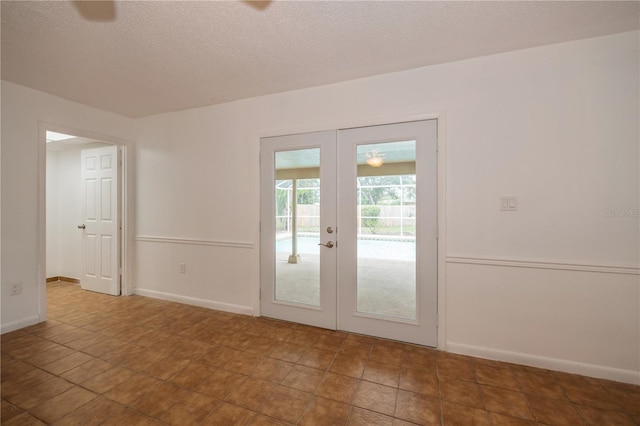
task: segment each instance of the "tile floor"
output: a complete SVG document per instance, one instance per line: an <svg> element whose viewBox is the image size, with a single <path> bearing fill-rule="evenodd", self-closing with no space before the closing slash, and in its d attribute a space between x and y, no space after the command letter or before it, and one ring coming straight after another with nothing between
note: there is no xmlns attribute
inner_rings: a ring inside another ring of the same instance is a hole
<svg viewBox="0 0 640 426"><path fill-rule="evenodd" d="M143 425L154 424L191 425L195 424L310 425L538 425L640 425L640 388L636 386L439 352L430 349L262 318L252 318L136 296L118 298L81 291L76 284L49 283L49 321L2 336L1 424L6 425Z"/></svg>

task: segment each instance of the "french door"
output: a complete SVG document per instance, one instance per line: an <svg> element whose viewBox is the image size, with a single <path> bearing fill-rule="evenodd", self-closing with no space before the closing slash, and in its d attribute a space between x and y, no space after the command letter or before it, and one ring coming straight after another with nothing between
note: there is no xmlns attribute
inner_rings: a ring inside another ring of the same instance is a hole
<svg viewBox="0 0 640 426"><path fill-rule="evenodd" d="M333 329L337 329L436 347L437 334L437 122L430 120L396 124L266 138L261 139L261 315Z"/></svg>

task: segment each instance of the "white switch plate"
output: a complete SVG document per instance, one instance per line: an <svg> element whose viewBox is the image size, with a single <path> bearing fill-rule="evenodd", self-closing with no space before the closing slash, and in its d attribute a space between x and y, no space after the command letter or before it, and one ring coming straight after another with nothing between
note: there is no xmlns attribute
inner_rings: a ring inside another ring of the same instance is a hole
<svg viewBox="0 0 640 426"><path fill-rule="evenodd" d="M186 272L186 267L185 263L180 263L180 272L181 274L185 274Z"/></svg>
<svg viewBox="0 0 640 426"><path fill-rule="evenodd" d="M22 293L22 282L16 282L10 284L10 294L11 296L16 295L18 295Z"/></svg>
<svg viewBox="0 0 640 426"><path fill-rule="evenodd" d="M500 211L517 211L518 209L518 200L516 196L504 196L500 198Z"/></svg>

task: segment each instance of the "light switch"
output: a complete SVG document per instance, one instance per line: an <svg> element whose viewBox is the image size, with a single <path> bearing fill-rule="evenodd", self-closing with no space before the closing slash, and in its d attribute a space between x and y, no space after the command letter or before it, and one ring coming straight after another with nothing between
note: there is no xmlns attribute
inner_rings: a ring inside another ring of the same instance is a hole
<svg viewBox="0 0 640 426"><path fill-rule="evenodd" d="M516 196L503 196L500 200L500 211L517 211L518 209L518 201Z"/></svg>

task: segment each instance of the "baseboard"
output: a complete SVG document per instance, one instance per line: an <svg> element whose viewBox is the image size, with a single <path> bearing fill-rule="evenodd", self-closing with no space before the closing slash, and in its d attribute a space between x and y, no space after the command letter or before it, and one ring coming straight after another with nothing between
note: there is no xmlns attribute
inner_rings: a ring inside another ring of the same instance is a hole
<svg viewBox="0 0 640 426"><path fill-rule="evenodd" d="M139 288L135 288L135 294L148 297L175 302L212 309L227 312L240 314L254 316L254 309L251 307L231 304L204 299L196 298L151 290Z"/></svg>
<svg viewBox="0 0 640 426"><path fill-rule="evenodd" d="M591 377L599 378L628 383L636 385L640 385L640 371L627 370L560 359L507 351L452 342L447 342L446 349L448 352L494 360L513 363L581 375Z"/></svg>
<svg viewBox="0 0 640 426"><path fill-rule="evenodd" d="M14 321L1 325L1 329L0 333L3 334L24 328L29 326L34 325L40 322L39 316L31 316L20 320Z"/></svg>
<svg viewBox="0 0 640 426"><path fill-rule="evenodd" d="M80 283L80 280L78 279L68 277L60 276L54 276L56 277L52 277L46 278L46 283L61 281L78 284Z"/></svg>

